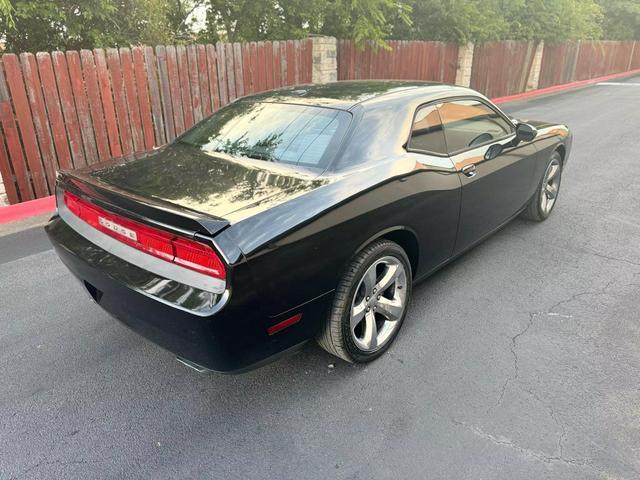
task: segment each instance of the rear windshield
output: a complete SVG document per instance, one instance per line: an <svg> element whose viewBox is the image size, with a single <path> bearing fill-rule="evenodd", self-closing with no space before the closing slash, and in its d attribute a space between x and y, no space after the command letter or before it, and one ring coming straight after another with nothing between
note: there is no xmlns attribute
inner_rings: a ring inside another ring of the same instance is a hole
<svg viewBox="0 0 640 480"><path fill-rule="evenodd" d="M332 160L339 142L345 132L351 117L347 112L321 107L274 103L253 103L240 101L227 106L182 136L179 141L209 153L220 152L234 156L313 167L324 167Z"/></svg>

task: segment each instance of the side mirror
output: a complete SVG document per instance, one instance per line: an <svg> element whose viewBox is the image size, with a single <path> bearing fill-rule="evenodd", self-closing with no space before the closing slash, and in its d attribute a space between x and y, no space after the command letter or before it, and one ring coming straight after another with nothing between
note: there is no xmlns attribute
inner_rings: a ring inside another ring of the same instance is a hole
<svg viewBox="0 0 640 480"><path fill-rule="evenodd" d="M530 142L536 137L537 133L537 129L531 125L524 123L518 123L516 126L516 136L515 138L517 142Z"/></svg>
<svg viewBox="0 0 640 480"><path fill-rule="evenodd" d="M484 156L485 160L491 160L495 158L501 154L504 148L502 144L493 144L486 151Z"/></svg>

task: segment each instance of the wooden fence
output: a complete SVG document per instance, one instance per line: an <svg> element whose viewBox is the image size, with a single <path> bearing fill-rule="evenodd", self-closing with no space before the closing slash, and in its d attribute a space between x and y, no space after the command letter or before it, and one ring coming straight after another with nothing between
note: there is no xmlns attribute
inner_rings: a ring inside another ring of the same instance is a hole
<svg viewBox="0 0 640 480"><path fill-rule="evenodd" d="M474 52L470 86L491 98L509 95L525 91L530 72L532 67L536 48L536 44L532 42L500 41L476 45Z"/></svg>
<svg viewBox="0 0 640 480"><path fill-rule="evenodd" d="M0 62L0 168L9 202L14 203L45 196L54 193L55 173L59 168L76 168L134 152L146 151L168 142L200 120L237 97L281 86L311 82L311 40L250 43L220 43L214 45L164 46L90 50L15 55L5 53Z"/></svg>
<svg viewBox="0 0 640 480"><path fill-rule="evenodd" d="M432 80L447 83L455 83L458 58L458 45L440 42L408 41L388 41L390 49L377 48L368 42L363 49L358 49L352 40L339 40L337 53L338 59L338 80L375 79L395 79ZM606 41L583 41L577 42L544 46L539 83L539 88L640 68L640 42ZM533 42L505 41L496 41L476 45L474 50L470 86L491 98L524 92L533 67L537 44Z"/></svg>
<svg viewBox="0 0 640 480"><path fill-rule="evenodd" d="M358 49L352 40L339 40L337 52L338 62L338 80L374 79L395 79L430 80L447 83L455 83L458 55L458 45L454 43L392 40L388 42L390 49L378 47L371 43L366 43L363 49Z"/></svg>
<svg viewBox="0 0 640 480"><path fill-rule="evenodd" d="M314 57L311 39L293 41L148 47L42 53L6 54L0 58L0 168L9 202L14 203L53 194L56 171L61 168L76 168L134 152L146 151L170 141L192 125L237 97L281 86L312 82ZM337 76L339 80L370 79L413 79L455 83L457 73L467 72L465 82L491 98L525 91L533 69L539 74L538 88L546 87L640 68L640 42L604 41L586 41L544 46L542 57L536 60L536 43L501 41L475 45L469 80L468 67L458 69L459 46L454 43L390 40L388 50L369 44L358 50L352 40L339 40L337 44ZM317 59L332 58L324 49L318 52Z"/></svg>
<svg viewBox="0 0 640 480"><path fill-rule="evenodd" d="M600 76L627 71L640 68L640 47L639 42L627 41L583 41L570 43L545 45L542 61L539 84L539 88L547 87L578 80L584 80Z"/></svg>

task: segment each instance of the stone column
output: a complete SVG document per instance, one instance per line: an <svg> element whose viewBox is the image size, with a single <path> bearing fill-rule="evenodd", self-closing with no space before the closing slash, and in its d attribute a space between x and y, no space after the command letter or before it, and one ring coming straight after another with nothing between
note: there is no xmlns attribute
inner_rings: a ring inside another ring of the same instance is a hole
<svg viewBox="0 0 640 480"><path fill-rule="evenodd" d="M528 91L537 89L539 85L539 80L541 69L543 52L544 50L544 41L539 41L535 51L533 60L531 68L529 74L525 91Z"/></svg>
<svg viewBox="0 0 640 480"><path fill-rule="evenodd" d="M311 36L312 44L312 83L325 83L337 81L337 41L335 37L323 36Z"/></svg>
<svg viewBox="0 0 640 480"><path fill-rule="evenodd" d="M467 43L467 44L459 46L459 50L455 84L460 86L469 87L471 82L471 77L474 49L474 43Z"/></svg>

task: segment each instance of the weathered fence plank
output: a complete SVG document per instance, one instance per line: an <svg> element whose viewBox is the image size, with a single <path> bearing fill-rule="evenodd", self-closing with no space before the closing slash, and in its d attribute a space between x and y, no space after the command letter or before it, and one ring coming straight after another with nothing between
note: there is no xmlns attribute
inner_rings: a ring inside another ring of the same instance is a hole
<svg viewBox="0 0 640 480"><path fill-rule="evenodd" d="M145 150L145 149L138 95L134 72L132 56L129 48L120 48L119 53L126 101L133 145L133 152L140 152Z"/></svg>
<svg viewBox="0 0 640 480"><path fill-rule="evenodd" d="M233 53L233 44L227 43L223 45L225 52L226 71L227 77L227 83L228 101L231 102L237 98L235 78L234 56Z"/></svg>
<svg viewBox="0 0 640 480"><path fill-rule="evenodd" d="M4 137L7 147L8 156L12 169L3 168L3 177L5 180L13 177L10 172L11 169L15 175L21 201L29 200L35 198L34 193L22 148L20 136L17 129L10 96L3 69L0 69L0 123L2 126ZM9 170L6 177L4 171Z"/></svg>
<svg viewBox="0 0 640 480"><path fill-rule="evenodd" d="M237 97L241 97L245 95L244 90L243 65L242 52L240 43L233 43L233 53L234 71L235 85L236 93Z"/></svg>
<svg viewBox="0 0 640 480"><path fill-rule="evenodd" d="M142 125L142 130L144 141L144 150L151 150L155 145L153 121L149 93L149 88L147 76L145 69L145 63L144 52L141 47L134 47L132 50L134 74L137 88L137 93L138 107L140 111L140 118Z"/></svg>
<svg viewBox="0 0 640 480"><path fill-rule="evenodd" d="M223 42L216 43L215 52L215 57L217 73L217 80L219 87L219 91L220 105L221 107L227 104L229 100L227 84L226 54Z"/></svg>
<svg viewBox="0 0 640 480"><path fill-rule="evenodd" d="M188 64L187 60L186 49L184 45L178 45L176 49L178 72L178 76L180 87L181 103L184 119L184 129L190 128L194 123L194 118L191 97L192 98L189 77Z"/></svg>
<svg viewBox="0 0 640 480"><path fill-rule="evenodd" d="M219 109L221 105L219 85L218 78L219 76L217 68L217 64L216 51L214 45L206 45L207 61L207 68L209 80L209 88L212 98L212 108L214 112Z"/></svg>
<svg viewBox="0 0 640 480"><path fill-rule="evenodd" d="M27 165L30 171L31 179L36 197L45 196L49 193L33 124L21 69L17 56L12 54L8 54L3 57L6 79L9 89L24 150Z"/></svg>
<svg viewBox="0 0 640 480"><path fill-rule="evenodd" d="M195 124L203 119L202 111L202 105L200 87L198 65L197 53L195 45L190 45L186 47L187 53L188 71L189 85L191 96L191 102L190 106L193 112L193 120Z"/></svg>
<svg viewBox="0 0 640 480"><path fill-rule="evenodd" d="M185 121L183 113L182 95L178 70L178 64L176 48L173 46L167 46L166 50L167 54L167 74L169 82L170 92L170 99L172 106L175 128L175 137L183 133L185 129Z"/></svg>
<svg viewBox="0 0 640 480"><path fill-rule="evenodd" d="M92 52L88 50L80 50L80 58L83 74L89 105L97 151L99 160L105 160L111 157L104 111L103 110L94 59Z"/></svg>
<svg viewBox="0 0 640 480"><path fill-rule="evenodd" d="M66 58L72 92L76 108L85 156L85 160L88 165L98 161L98 156L97 149L88 100L83 79L80 58L78 52L74 51L67 51Z"/></svg>
<svg viewBox="0 0 640 480"><path fill-rule="evenodd" d="M20 57L23 73L37 137L44 167L47 184L50 192L53 192L55 187L56 161L55 149L49 126L44 97L38 71L36 60L34 55L30 53L23 53Z"/></svg>
<svg viewBox="0 0 640 480"><path fill-rule="evenodd" d="M20 198L16 187L15 178L11 169L10 160L4 142L0 142L0 174L4 180L5 191L8 201L12 204L20 202Z"/></svg>
<svg viewBox="0 0 640 480"><path fill-rule="evenodd" d="M65 54L60 51L54 51L51 55L57 88L60 96L60 102L64 119L64 125L67 131L73 165L74 168L80 167L86 165L86 161L83 148L82 135L75 105Z"/></svg>
<svg viewBox="0 0 640 480"><path fill-rule="evenodd" d="M169 71L167 53L165 46L158 46L156 49L156 54L160 86L162 110L163 117L166 129L165 133L167 142L171 141L176 137L175 128L175 124L173 110L173 104L171 98L171 87L169 81ZM147 61L148 66L153 65L153 61Z"/></svg>
<svg viewBox="0 0 640 480"><path fill-rule="evenodd" d="M104 50L96 49L94 52L94 56L99 88L107 131L112 157L118 157L123 153L118 130L118 125L113 97L105 53Z"/></svg>
<svg viewBox="0 0 640 480"><path fill-rule="evenodd" d="M111 79L112 90L118 127L123 155L127 155L133 152L133 142L129 118L124 82L122 74L122 69L118 50L114 48L106 49L106 54L107 64Z"/></svg>

